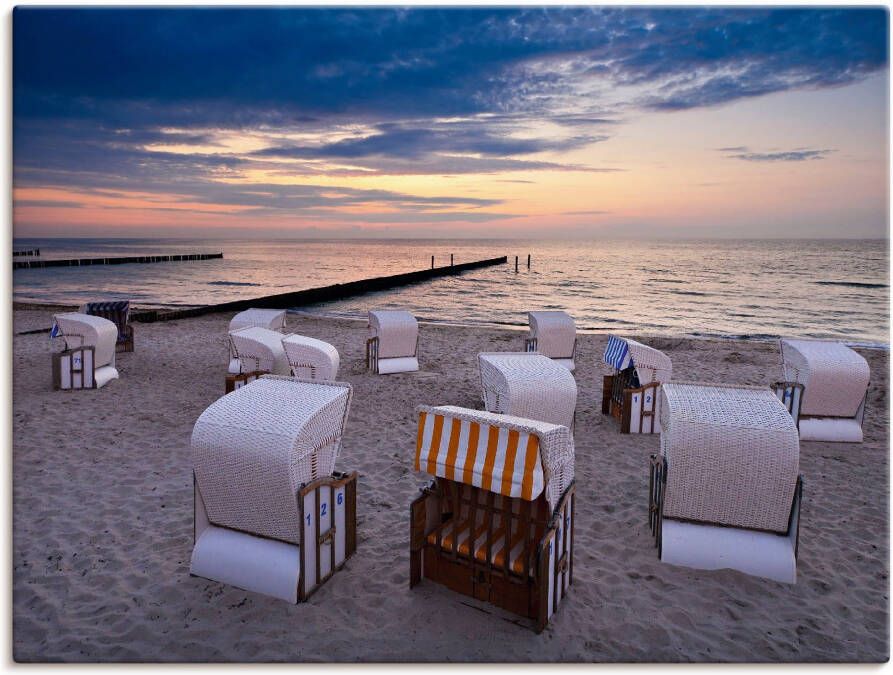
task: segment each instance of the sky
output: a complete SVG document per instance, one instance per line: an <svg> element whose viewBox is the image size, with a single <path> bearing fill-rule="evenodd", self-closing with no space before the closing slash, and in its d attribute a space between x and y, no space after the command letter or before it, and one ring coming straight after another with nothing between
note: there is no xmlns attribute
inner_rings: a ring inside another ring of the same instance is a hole
<svg viewBox="0 0 893 675"><path fill-rule="evenodd" d="M13 224L15 236L184 237L886 237L888 232L889 89L888 16L885 8L679 8L611 7L252 9L18 8L13 12Z"/></svg>

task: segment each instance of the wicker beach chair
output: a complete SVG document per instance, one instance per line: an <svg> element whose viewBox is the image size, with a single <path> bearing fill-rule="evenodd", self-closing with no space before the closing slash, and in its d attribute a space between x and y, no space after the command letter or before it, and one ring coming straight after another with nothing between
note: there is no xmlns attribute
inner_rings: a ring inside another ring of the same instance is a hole
<svg viewBox="0 0 893 675"><path fill-rule="evenodd" d="M525 342L525 352L537 352L551 358L571 371L576 367L574 361L577 343L575 322L571 316L562 311L532 311L528 313L530 333Z"/></svg>
<svg viewBox="0 0 893 675"><path fill-rule="evenodd" d="M228 332L251 327L257 327L277 331L284 334L287 310L251 308L238 313L230 320ZM227 343L230 348L230 356L229 373L238 374L243 371L237 357L231 351L231 341L227 337Z"/></svg>
<svg viewBox="0 0 893 675"><path fill-rule="evenodd" d="M337 349L329 343L313 338L294 334L290 334L282 339L282 344L292 375L317 380L334 380L337 376L340 360Z"/></svg>
<svg viewBox="0 0 893 675"><path fill-rule="evenodd" d="M231 352L239 362L240 374L227 374L226 379L226 393L257 379L262 374L291 375L291 370L283 346L283 335L276 331L259 327L247 327L230 332Z"/></svg>
<svg viewBox="0 0 893 675"><path fill-rule="evenodd" d="M790 414L769 388L681 383L668 383L661 386L661 453L651 456L649 519L662 562L702 569L728 568L786 583L795 583L802 481L799 471L799 436Z"/></svg>
<svg viewBox="0 0 893 675"><path fill-rule="evenodd" d="M780 345L785 381L772 386L783 396L784 391L791 391L792 395L788 407L797 424L801 440L862 443L863 439L862 427L870 375L868 363L861 355L841 343L830 341L782 339ZM802 388L797 392L796 385Z"/></svg>
<svg viewBox="0 0 893 675"><path fill-rule="evenodd" d="M289 377L266 376L215 402L203 412L194 426L191 442L194 481L195 539L190 568L191 574L293 602L302 602L342 566L356 548L356 473L339 473L334 471L349 410L351 388L349 384L301 380Z"/></svg>
<svg viewBox="0 0 893 675"><path fill-rule="evenodd" d="M116 352L134 352L134 333L133 326L129 323L130 315L130 301L100 301L85 303L80 309L81 313L107 319L115 323L118 329L118 335L116 345Z"/></svg>
<svg viewBox="0 0 893 675"><path fill-rule="evenodd" d="M577 387L573 376L565 366L541 354L522 352L495 352L491 353L480 353L478 357L483 403L487 411L563 425L573 432L577 395Z"/></svg>
<svg viewBox="0 0 893 675"><path fill-rule="evenodd" d="M660 403L659 388L661 383L669 381L672 375L672 362L666 354L633 340L609 335L603 361L613 369L613 373L603 377L602 413L617 418L620 422L621 433L660 433Z"/></svg>
<svg viewBox="0 0 893 675"><path fill-rule="evenodd" d="M541 632L568 592L572 581L575 504L573 443L567 427L509 416L451 406L433 407L420 406L415 468L435 477L411 506L410 559L410 588L424 577L456 591L534 620L537 632Z"/></svg>
<svg viewBox="0 0 893 675"><path fill-rule="evenodd" d="M55 389L92 389L102 387L112 380L120 377L115 365L116 346L118 335L118 327L112 322L101 317L78 313L62 313L54 316L54 325L51 331L51 337L63 339L64 350L53 355L53 383Z"/></svg>
<svg viewBox="0 0 893 675"><path fill-rule="evenodd" d="M418 322L410 312L395 310L375 310L369 312L369 337L366 343L366 358L367 368L378 374L388 374L417 371L419 367L418 360Z"/></svg>

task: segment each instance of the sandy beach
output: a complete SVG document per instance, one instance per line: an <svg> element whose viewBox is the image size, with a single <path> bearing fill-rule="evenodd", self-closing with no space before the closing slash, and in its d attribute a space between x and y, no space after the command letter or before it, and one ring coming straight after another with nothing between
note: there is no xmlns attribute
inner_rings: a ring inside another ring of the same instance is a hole
<svg viewBox="0 0 893 675"><path fill-rule="evenodd" d="M117 356L121 378L98 391L58 392L52 390L50 353L59 348L45 334L17 334L51 325L52 311L16 309L13 318L13 654L16 661L610 661L885 661L889 656L888 352L859 348L872 370L863 445L802 442L800 460L804 484L797 585L790 586L729 571L698 571L660 563L647 523L648 456L658 449L659 436L620 435L615 421L600 414L603 335L581 335L578 345L576 443L577 510L572 593L543 633L537 634L426 580L410 591L408 581L409 504L426 478L412 470L417 403L480 407L477 352L521 349L524 332L422 324L420 343L421 373L373 376L364 371L364 323L290 314L287 329L331 342L342 356L339 378L354 385L354 396L338 469L358 471L358 551L306 604L294 605L189 575L193 520L190 433L199 414L222 394L227 360L224 338L231 314L136 326L136 352ZM777 345L767 342L645 338L672 357L675 379L767 385L781 376Z"/></svg>

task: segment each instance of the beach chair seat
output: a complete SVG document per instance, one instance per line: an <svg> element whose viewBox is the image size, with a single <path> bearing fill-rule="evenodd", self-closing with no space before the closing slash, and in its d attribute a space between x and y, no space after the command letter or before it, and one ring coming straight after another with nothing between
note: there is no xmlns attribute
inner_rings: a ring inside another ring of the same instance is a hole
<svg viewBox="0 0 893 675"><path fill-rule="evenodd" d="M418 371L418 322L411 313L399 310L374 310L369 312L368 332L369 336L366 342L366 367L377 374L388 374Z"/></svg>
<svg viewBox="0 0 893 675"><path fill-rule="evenodd" d="M237 313L231 320L229 326L229 332L245 328L254 327L264 328L284 333L287 311L279 309L270 309L252 308ZM230 348L229 374L238 374L242 372L238 359ZM231 343L228 339L228 345L231 349Z"/></svg>
<svg viewBox="0 0 893 675"><path fill-rule="evenodd" d="M863 439L863 426L865 406L870 378L870 371L867 361L855 351L843 344L832 341L781 339L780 344L785 382L773 385L777 388L798 383L802 388L800 396L792 400L789 409L797 424L801 440L862 443Z"/></svg>
<svg viewBox="0 0 893 675"><path fill-rule="evenodd" d="M337 377L340 359L337 349L329 343L314 338L293 334L282 338L282 344L291 372L294 376L310 379L333 380Z"/></svg>
<svg viewBox="0 0 893 675"><path fill-rule="evenodd" d="M270 329L258 327L248 327L229 332L231 351L239 363L240 374L227 374L226 379L226 394L256 379L262 374L291 375L291 369L286 356L282 341L284 336L280 333Z"/></svg>
<svg viewBox="0 0 893 675"><path fill-rule="evenodd" d="M452 406L430 407L420 406L415 468L434 477L410 507L410 588L425 578L532 620L540 633L568 594L572 579L575 494L572 439L566 426Z"/></svg>
<svg viewBox="0 0 893 675"><path fill-rule="evenodd" d="M530 331L529 336L525 341L525 352L537 352L555 361L571 371L575 368L575 355L577 342L575 322L571 316L562 311L534 311L528 312Z"/></svg>
<svg viewBox="0 0 893 675"><path fill-rule="evenodd" d="M118 327L113 322L98 316L72 312L54 315L54 323L50 337L63 339L64 350L53 355L53 383L55 389L93 389L102 387L119 376L115 363L116 345L118 337Z"/></svg>
<svg viewBox="0 0 893 675"><path fill-rule="evenodd" d="M728 568L786 583L796 583L802 478L799 474L799 439L792 417L771 389L758 387L668 383L661 386L661 452L651 456L649 521L662 562L702 569Z"/></svg>
<svg viewBox="0 0 893 675"><path fill-rule="evenodd" d="M296 603L304 601L351 557L356 547L356 473L335 472L350 402L352 388L348 384L266 375L209 405L195 424L191 440L194 486L195 538L190 567L191 574Z"/></svg>
<svg viewBox="0 0 893 675"><path fill-rule="evenodd" d="M88 315L97 316L112 321L117 326L118 334L116 345L116 352L134 352L134 330L129 321L130 317L130 301L101 301L86 303L80 308L80 312Z"/></svg>
<svg viewBox="0 0 893 675"><path fill-rule="evenodd" d="M567 368L542 354L522 352L479 353L478 359L484 408L488 411L563 425L573 431L577 396L577 387L573 376Z"/></svg>
<svg viewBox="0 0 893 675"><path fill-rule="evenodd" d="M658 350L631 339L609 335L603 360L614 371L603 378L602 413L619 419L621 433L660 433L660 407L661 399L659 394L661 383L669 381L672 375L672 362L668 356Z"/></svg>

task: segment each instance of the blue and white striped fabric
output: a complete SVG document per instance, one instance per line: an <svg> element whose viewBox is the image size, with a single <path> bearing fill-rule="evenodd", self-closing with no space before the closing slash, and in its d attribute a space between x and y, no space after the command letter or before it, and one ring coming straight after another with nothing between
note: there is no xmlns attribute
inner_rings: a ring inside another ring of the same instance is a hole
<svg viewBox="0 0 893 675"><path fill-rule="evenodd" d="M633 364L629 351L628 345L625 340L609 334L608 341L604 355L604 362L618 370L624 370Z"/></svg>
<svg viewBox="0 0 893 675"><path fill-rule="evenodd" d="M54 320L50 333L50 338L54 338L60 335L61 330L55 320Z"/></svg>

